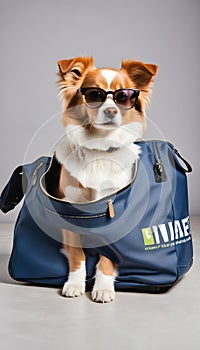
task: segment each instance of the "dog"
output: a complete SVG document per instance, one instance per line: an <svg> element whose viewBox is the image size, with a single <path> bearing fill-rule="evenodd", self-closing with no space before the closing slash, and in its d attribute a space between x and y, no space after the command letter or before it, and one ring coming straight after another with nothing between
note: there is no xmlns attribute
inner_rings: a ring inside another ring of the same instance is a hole
<svg viewBox="0 0 200 350"><path fill-rule="evenodd" d="M149 102L153 81L158 69L156 64L147 64L138 61L122 60L121 69L107 68L95 68L93 57L77 57L72 59L58 61L59 73L58 87L63 106L62 122L66 136L56 147L56 156L61 166L61 171L58 192L58 197L73 203L85 203L98 200L114 193L131 183L133 179L133 167L140 154L140 147L133 143L141 137L146 127L145 114L145 107ZM69 272L68 279L63 286L62 295L68 297L76 297L84 294L86 277L86 259L79 235L63 229L63 247L69 262ZM91 295L93 301L103 303L111 302L115 297L114 285L116 274L116 265L109 259L102 254L96 267L95 280ZM115 216L113 204L109 201L109 209L110 217Z"/></svg>

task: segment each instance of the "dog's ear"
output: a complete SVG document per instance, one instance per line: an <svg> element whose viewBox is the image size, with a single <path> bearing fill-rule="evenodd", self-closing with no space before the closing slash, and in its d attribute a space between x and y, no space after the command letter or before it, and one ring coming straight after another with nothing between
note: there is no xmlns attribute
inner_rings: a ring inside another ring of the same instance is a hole
<svg viewBox="0 0 200 350"><path fill-rule="evenodd" d="M59 73L60 76L63 77L67 74L69 74L76 79L81 78L86 69L90 68L90 69L94 68L94 62L92 57L77 57L77 58L65 60L62 60L58 61Z"/></svg>
<svg viewBox="0 0 200 350"><path fill-rule="evenodd" d="M153 82L154 77L157 73L158 69L158 66L153 64L146 64L142 62L136 61L128 61L122 60L122 63L121 68L125 70L127 70L126 71L133 82L136 88L140 90L148 90L151 86Z"/></svg>
<svg viewBox="0 0 200 350"><path fill-rule="evenodd" d="M72 99L76 94L78 87L79 89L85 77L87 73L87 72L94 69L94 62L92 57L78 57L72 59L66 60L62 60L58 61L59 72L58 73L59 79L57 83L58 83L59 91L59 95L64 104L64 108L68 108L69 104Z"/></svg>

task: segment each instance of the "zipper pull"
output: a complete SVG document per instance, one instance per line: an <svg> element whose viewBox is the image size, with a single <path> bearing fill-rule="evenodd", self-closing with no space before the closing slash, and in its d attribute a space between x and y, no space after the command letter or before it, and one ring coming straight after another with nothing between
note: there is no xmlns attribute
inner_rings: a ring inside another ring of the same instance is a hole
<svg viewBox="0 0 200 350"><path fill-rule="evenodd" d="M108 203L108 209L110 218L114 218L115 216L114 206L113 205L112 200L109 200Z"/></svg>
<svg viewBox="0 0 200 350"><path fill-rule="evenodd" d="M160 183L165 182L167 181L167 177L164 166L161 159L158 144L159 143L155 141L153 142L152 143L152 148L155 161L154 167L153 168L154 172L155 182Z"/></svg>
<svg viewBox="0 0 200 350"><path fill-rule="evenodd" d="M161 159L157 159L155 164L154 165L154 171L155 181L158 183L166 182L167 180L167 176L163 165Z"/></svg>
<svg viewBox="0 0 200 350"><path fill-rule="evenodd" d="M161 176L163 171L163 165L161 160L159 159L157 159L155 166L156 169L159 176Z"/></svg>

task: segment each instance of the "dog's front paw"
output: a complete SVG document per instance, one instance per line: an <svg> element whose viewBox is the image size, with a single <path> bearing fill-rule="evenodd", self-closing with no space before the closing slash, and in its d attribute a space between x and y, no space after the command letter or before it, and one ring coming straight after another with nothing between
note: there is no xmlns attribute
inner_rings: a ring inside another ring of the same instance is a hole
<svg viewBox="0 0 200 350"><path fill-rule="evenodd" d="M66 297L77 297L83 295L85 291L85 284L71 284L71 283L67 281L64 285L62 291L62 295Z"/></svg>
<svg viewBox="0 0 200 350"><path fill-rule="evenodd" d="M114 300L115 296L115 292L112 290L104 290L98 289L100 290L93 289L92 294L92 300L96 302L103 303L107 303Z"/></svg>
<svg viewBox="0 0 200 350"><path fill-rule="evenodd" d="M114 300L115 296L114 285L115 274L111 275L106 275L100 270L98 266L97 265L97 270L95 279L95 283L92 292L92 300L96 302L103 303L107 303L113 300Z"/></svg>
<svg viewBox="0 0 200 350"><path fill-rule="evenodd" d="M84 294L85 292L85 287L86 273L85 262L82 262L79 269L75 270L74 272L70 272L68 278L68 279L65 283L62 290L62 295L66 297L77 297Z"/></svg>

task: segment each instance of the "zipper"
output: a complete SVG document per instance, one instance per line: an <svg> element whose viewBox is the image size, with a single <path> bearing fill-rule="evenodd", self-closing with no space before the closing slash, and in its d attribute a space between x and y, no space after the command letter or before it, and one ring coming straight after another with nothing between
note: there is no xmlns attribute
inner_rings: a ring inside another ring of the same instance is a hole
<svg viewBox="0 0 200 350"><path fill-rule="evenodd" d="M62 216L66 218L77 219L85 219L96 218L100 217L107 216L112 220L115 216L115 210L113 202L113 199L111 199L105 198L105 202L107 205L107 211L103 213L91 215L82 216L72 215L64 215L60 214L55 211L45 208L47 211L56 215ZM61 202L65 203L66 201L55 197L49 194L45 189L42 182L45 176L49 170L51 166L53 161L53 156L50 163L50 164L47 170L44 172L40 178L40 187L43 193L50 198L56 201L61 203ZM129 184L128 183L126 187L130 186L136 178L138 165L138 160L136 160L135 163L134 168L134 172L133 177ZM36 169L34 173L34 177L35 176L42 165L41 162L40 164ZM112 194L112 196L115 195L125 189L123 188L119 190ZM90 202L90 204L94 203L99 201L99 200L95 200ZM75 204L79 204L81 203L71 202L71 205ZM84 205L84 202L80 204ZM100 200L104 200L102 199L104 198L100 199Z"/></svg>
<svg viewBox="0 0 200 350"><path fill-rule="evenodd" d="M154 158L156 162L157 163L161 164L162 162L160 158L160 155L157 143L158 142L154 141L152 142L153 150Z"/></svg>
<svg viewBox="0 0 200 350"><path fill-rule="evenodd" d="M90 215L68 215L62 214L58 212L45 207L45 210L50 213L58 216L62 216L63 218L70 219L90 219L103 217L107 215L111 218L111 219L115 217L115 212L113 202L110 198L107 203L108 209L107 211L102 213Z"/></svg>
<svg viewBox="0 0 200 350"><path fill-rule="evenodd" d="M102 217L106 216L108 214L105 212L97 214L89 215L82 215L84 216L78 215L68 215L62 214L56 211L49 209L45 207L45 210L50 213L58 216L62 216L63 218L70 219L90 219Z"/></svg>
<svg viewBox="0 0 200 350"><path fill-rule="evenodd" d="M52 214L56 215L61 216L64 218L69 219L91 219L100 218L107 215L108 213L109 218L112 219L115 217L115 211L112 198L111 200L110 198L107 203L108 207L108 208L107 212L97 214L89 215L67 215L59 213L58 212L51 209L45 207L45 210Z"/></svg>
<svg viewBox="0 0 200 350"><path fill-rule="evenodd" d="M51 167L53 160L53 158L52 157L50 164L50 165L46 171L41 175L40 180L40 187L43 193L48 197L58 202L67 202L63 199L58 198L54 196L53 196L47 192L43 185L43 180ZM138 160L136 160L134 166L134 172L133 177L129 183L123 188L120 189L113 193L112 192L112 196L113 196L124 190L124 189L132 184L135 179L137 174L138 164ZM74 202L70 202L71 205L84 205L85 203ZM101 199L90 201L89 202L90 204L103 200L103 198L99 198ZM113 200L105 197L104 196L105 202L107 198L107 204L110 200L113 204ZM110 205L111 207L111 204Z"/></svg>
<svg viewBox="0 0 200 350"><path fill-rule="evenodd" d="M154 173L155 181L159 183L168 181L167 180L167 176L165 171L164 166L161 159L160 154L158 147L158 145L156 141L154 142L153 140L152 145L153 153L155 161L154 166Z"/></svg>

